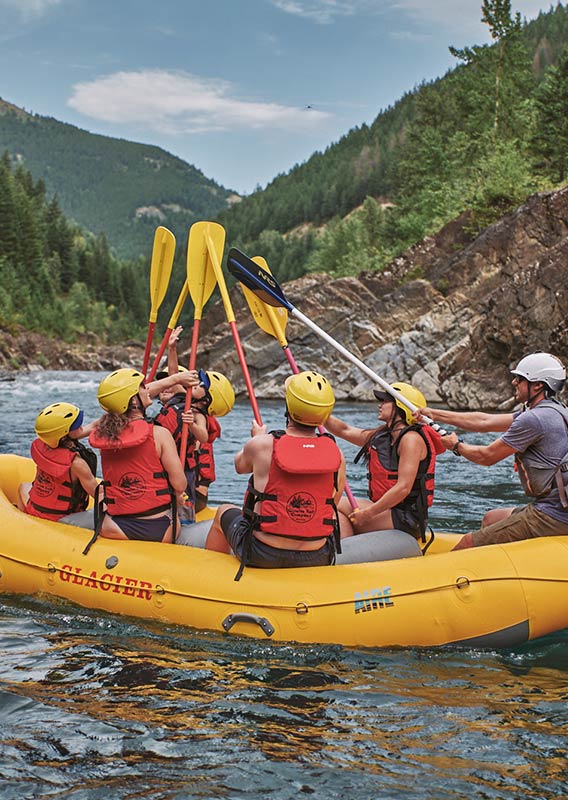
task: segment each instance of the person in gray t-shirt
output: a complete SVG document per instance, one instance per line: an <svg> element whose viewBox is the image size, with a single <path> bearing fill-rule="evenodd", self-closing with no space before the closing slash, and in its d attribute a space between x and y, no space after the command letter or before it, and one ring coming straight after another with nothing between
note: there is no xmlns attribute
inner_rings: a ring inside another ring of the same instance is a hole
<svg viewBox="0 0 568 800"><path fill-rule="evenodd" d="M485 466L490 466L513 454L524 492L535 501L523 507L492 509L484 515L480 529L464 535L454 549L513 541L541 536L568 535L568 479L564 477L568 472L568 408L554 399L554 395L563 388L566 378L566 370L557 357L541 352L525 356L512 371L516 401L524 404L524 410L508 414L489 414L481 412L455 412L447 410L425 408L418 411L416 416L423 414L440 423L447 424L472 432L502 432L502 436L486 446L466 444L455 433L442 437L442 444L456 455ZM565 463L567 472L560 471L560 465Z"/></svg>

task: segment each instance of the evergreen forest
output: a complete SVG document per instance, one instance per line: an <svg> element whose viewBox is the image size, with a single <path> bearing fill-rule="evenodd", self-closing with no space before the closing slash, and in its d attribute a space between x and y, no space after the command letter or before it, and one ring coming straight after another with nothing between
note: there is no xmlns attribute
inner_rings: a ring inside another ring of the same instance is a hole
<svg viewBox="0 0 568 800"><path fill-rule="evenodd" d="M0 163L0 321L70 339L88 330L110 339L135 336L148 318L148 266L153 233L158 223L170 227L178 236L178 257L172 282L177 293L183 272L188 226L196 219L217 219L227 228L227 243L252 255L263 255L280 282L314 271L325 272L335 277L382 269L405 250L464 212L472 235L522 203L532 193L564 185L568 174L568 10L561 2L526 25L508 0L480 0L480 22L490 33L492 44L450 49L457 63L443 78L416 87L369 124L350 131L341 140L229 208L229 192L162 150L97 136L54 121L0 109L0 148L7 147ZM120 262L115 243L124 233L135 256ZM173 218L135 214L140 204L173 214ZM170 312L176 298L168 296L162 307Z"/></svg>
<svg viewBox="0 0 568 800"><path fill-rule="evenodd" d="M59 208L57 197L48 200L43 180L34 181L30 172L21 166L14 169L7 151L0 160L0 306L0 326L9 329L19 325L27 330L47 333L69 341L86 332L93 333L108 341L119 340L143 333L139 327L148 317L148 266L145 258L122 263L112 254L104 234L87 234L75 224L69 222Z"/></svg>
<svg viewBox="0 0 568 800"><path fill-rule="evenodd" d="M67 217L95 234L102 232L117 255L122 258L134 258L146 253L151 245L155 228L161 224L171 229L179 239L186 235L188 227L195 221L214 217L227 206L232 193L205 177L200 170L158 147L94 134L54 119L30 114L0 99L0 152L9 151L15 164L22 165L30 171L36 180L42 179L50 196L57 195L61 209Z"/></svg>
<svg viewBox="0 0 568 800"><path fill-rule="evenodd" d="M367 270L380 270L403 251L466 211L472 235L520 204L532 193L565 184L568 167L568 9L560 3L525 26L509 0L483 0L480 8L482 23L488 27L493 43L460 50L450 47L457 66L442 78L422 84L376 118L372 124L352 130L323 153L319 153L220 215L230 241L246 252L264 256L280 280L288 280L310 271L325 272L337 277Z"/></svg>

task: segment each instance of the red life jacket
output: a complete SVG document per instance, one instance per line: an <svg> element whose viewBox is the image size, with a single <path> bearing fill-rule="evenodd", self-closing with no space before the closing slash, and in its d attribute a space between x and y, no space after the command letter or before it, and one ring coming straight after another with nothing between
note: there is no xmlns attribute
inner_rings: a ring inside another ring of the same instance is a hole
<svg viewBox="0 0 568 800"><path fill-rule="evenodd" d="M213 443L221 434L221 427L216 417L206 414L207 428L209 436L207 443L200 443L195 450L195 454L197 471L197 486L203 485L207 486L214 482L216 478L215 465L213 451Z"/></svg>
<svg viewBox="0 0 568 800"><path fill-rule="evenodd" d="M88 494L83 490L79 481L71 479L71 466L79 451L78 448L59 446L55 448L51 448L38 438L33 441L31 447L31 456L37 467L36 476L31 487L28 502L25 509L26 513L45 519L58 520L69 514L85 510L88 504Z"/></svg>
<svg viewBox="0 0 568 800"><path fill-rule="evenodd" d="M106 501L110 515L145 516L167 510L171 507L171 491L166 473L156 451L152 425L143 419L132 421L120 434L118 440L110 440L100 435L96 429L88 438L91 445L100 449Z"/></svg>
<svg viewBox="0 0 568 800"><path fill-rule="evenodd" d="M181 448L182 430L183 426L182 417L185 407L185 395L177 394L172 397L162 408L155 419L154 423L169 430L175 442L179 454ZM186 456L186 465L183 469L194 470L196 466L196 457L195 453L196 445L196 440L189 429L188 434Z"/></svg>
<svg viewBox="0 0 568 800"><path fill-rule="evenodd" d="M341 462L341 453L333 438L326 434L315 437L297 437L288 435L283 432L272 432L274 439L273 453L266 486L263 492L258 492L255 488L251 477L243 508L245 516L252 520L253 529L290 538L306 540L315 540L337 534L338 526L334 497L338 484L338 472ZM260 502L260 509L254 510L256 502Z"/></svg>
<svg viewBox="0 0 568 800"><path fill-rule="evenodd" d="M403 436L412 431L417 432L425 442L428 454L420 463L415 481L409 495L394 507L409 511L418 519L422 532L426 529L428 508L433 504L434 494L436 455L442 453L445 449L441 443L439 434L430 426L414 424L404 428L395 444L393 444L390 430L385 427L376 432L365 447L368 457L369 498L374 502L381 498L398 480L398 450Z"/></svg>

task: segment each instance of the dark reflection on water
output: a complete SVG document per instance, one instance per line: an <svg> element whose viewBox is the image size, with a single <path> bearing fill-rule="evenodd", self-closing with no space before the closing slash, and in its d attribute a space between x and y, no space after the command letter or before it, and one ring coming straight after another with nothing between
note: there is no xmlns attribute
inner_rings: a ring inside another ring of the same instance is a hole
<svg viewBox="0 0 568 800"><path fill-rule="evenodd" d="M363 800L382 798L547 798L568 796L565 753L568 745L568 632L563 632L515 650L501 653L447 650L349 651L339 647L269 643L121 619L80 609L61 602L0 596L0 799L7 800L42 797L96 800L104 798L167 800L191 798L357 798ZM440 460L434 527L466 531L491 504L520 502L510 463L486 471L448 455ZM85 407L88 419L98 412L93 398L100 375L50 373L38 380L29 376L0 388L0 403L11 403L14 424L3 428L0 451L26 453L36 410L55 399L72 399ZM241 500L243 487L230 471L232 455L246 436L251 413L241 405L223 424L223 447L218 449L221 472L217 499ZM359 424L371 425L375 409L370 406L345 406L339 411ZM282 427L278 404L261 404L270 427ZM362 468L350 476L356 492L364 491L364 474Z"/></svg>
<svg viewBox="0 0 568 800"><path fill-rule="evenodd" d="M0 694L2 797L86 797L155 798L271 796L280 799L304 793L324 797L351 797L354 786L362 798L560 797L566 794L568 635L559 634L518 650L498 654L450 651L348 651L341 648L273 644L116 619L104 614L90 615L65 603L6 597L0 606L3 689Z"/></svg>

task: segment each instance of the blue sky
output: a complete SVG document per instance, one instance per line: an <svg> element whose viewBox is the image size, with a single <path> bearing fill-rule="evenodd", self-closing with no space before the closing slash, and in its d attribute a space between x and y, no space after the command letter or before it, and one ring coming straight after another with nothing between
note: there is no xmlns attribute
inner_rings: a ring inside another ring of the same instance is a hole
<svg viewBox="0 0 568 800"><path fill-rule="evenodd" d="M481 23L481 0L200 0L0 0L0 97L32 112L53 117L94 132L161 146L195 166L226 187L246 194L307 159L316 150L323 150L355 126L373 121L377 114L423 80L438 77L455 64L447 46L488 42L487 27ZM513 10L530 20L552 4L535 0L512 0Z"/></svg>

